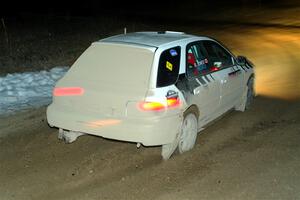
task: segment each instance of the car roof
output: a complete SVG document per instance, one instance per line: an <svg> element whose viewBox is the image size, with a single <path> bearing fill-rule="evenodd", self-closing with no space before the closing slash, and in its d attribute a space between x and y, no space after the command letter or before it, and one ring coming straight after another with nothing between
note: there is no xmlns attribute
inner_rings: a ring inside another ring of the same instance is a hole
<svg viewBox="0 0 300 200"><path fill-rule="evenodd" d="M175 41L179 41L187 39L197 38L202 39L210 39L207 37L201 37L184 33L182 32L164 31L162 32L135 32L124 34L122 34L102 39L98 42L115 43L121 43L137 45L156 47L160 47L161 46Z"/></svg>

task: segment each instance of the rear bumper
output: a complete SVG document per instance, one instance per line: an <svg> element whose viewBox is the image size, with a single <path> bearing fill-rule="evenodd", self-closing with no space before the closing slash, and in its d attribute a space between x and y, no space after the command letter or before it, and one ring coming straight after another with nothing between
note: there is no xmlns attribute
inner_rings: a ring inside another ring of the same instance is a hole
<svg viewBox="0 0 300 200"><path fill-rule="evenodd" d="M69 110L67 111L57 107L52 103L47 109L47 119L50 126L72 131L76 131L111 139L132 142L139 142L146 146L152 146L172 143L180 129L182 119L181 115L164 116L162 117L157 116L145 118L133 118L111 119L106 119L91 114L85 115L73 112Z"/></svg>

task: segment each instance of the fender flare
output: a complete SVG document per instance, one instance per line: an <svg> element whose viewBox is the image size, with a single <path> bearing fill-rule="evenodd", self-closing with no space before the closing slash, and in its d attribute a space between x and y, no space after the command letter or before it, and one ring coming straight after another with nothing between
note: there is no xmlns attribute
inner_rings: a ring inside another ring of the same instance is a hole
<svg viewBox="0 0 300 200"><path fill-rule="evenodd" d="M196 115L197 119L199 118L200 114L199 108L194 104L192 105L185 110L183 114L183 116L185 116L190 113L194 113Z"/></svg>

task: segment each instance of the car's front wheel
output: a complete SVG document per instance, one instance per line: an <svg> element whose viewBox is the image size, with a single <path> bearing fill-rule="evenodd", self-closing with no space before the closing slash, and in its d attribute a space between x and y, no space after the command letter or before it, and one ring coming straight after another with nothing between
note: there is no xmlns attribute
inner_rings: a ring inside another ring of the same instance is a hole
<svg viewBox="0 0 300 200"><path fill-rule="evenodd" d="M245 108L247 110L249 109L253 101L255 95L254 86L254 78L251 78L248 82L247 86L248 90L247 88L247 94Z"/></svg>
<svg viewBox="0 0 300 200"><path fill-rule="evenodd" d="M241 102L237 105L233 108L238 111L242 111L242 112L249 109L252 103L255 96L254 81L254 77L251 77L248 81L248 82L243 93L243 96L241 98Z"/></svg>

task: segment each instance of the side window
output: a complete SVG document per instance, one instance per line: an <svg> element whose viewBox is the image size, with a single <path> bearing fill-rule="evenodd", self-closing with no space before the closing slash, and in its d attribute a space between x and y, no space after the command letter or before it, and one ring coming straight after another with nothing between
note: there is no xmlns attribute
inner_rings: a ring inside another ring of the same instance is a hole
<svg viewBox="0 0 300 200"><path fill-rule="evenodd" d="M220 68L229 66L233 65L232 60L232 56L222 47L218 44L212 41L203 41L203 45L207 51L210 62L211 69L216 68L214 67Z"/></svg>
<svg viewBox="0 0 300 200"><path fill-rule="evenodd" d="M203 74L207 73L209 70L208 60L207 57L206 53L201 44L201 43L197 42L199 43L192 43L187 46L186 53L186 72L188 77L192 77Z"/></svg>
<svg viewBox="0 0 300 200"><path fill-rule="evenodd" d="M172 48L163 51L161 54L159 62L157 78L157 87L162 87L170 85L175 83L177 80L179 72L180 62L180 50L181 50L179 46Z"/></svg>

